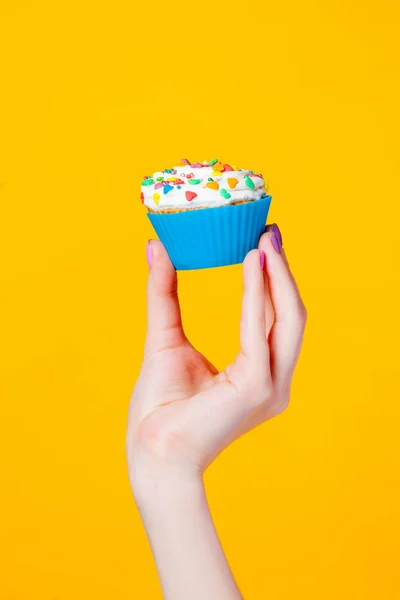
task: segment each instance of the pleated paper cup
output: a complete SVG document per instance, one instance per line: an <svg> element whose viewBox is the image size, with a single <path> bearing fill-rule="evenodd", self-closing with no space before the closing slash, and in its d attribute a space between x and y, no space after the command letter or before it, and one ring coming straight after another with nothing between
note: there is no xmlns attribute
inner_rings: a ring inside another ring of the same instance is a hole
<svg viewBox="0 0 400 600"><path fill-rule="evenodd" d="M258 200L227 206L186 211L174 213L148 213L149 218L159 238L166 248L172 262L177 270L193 270L224 266L241 263L249 251L257 247L259 239L264 231L272 196L266 196Z"/></svg>

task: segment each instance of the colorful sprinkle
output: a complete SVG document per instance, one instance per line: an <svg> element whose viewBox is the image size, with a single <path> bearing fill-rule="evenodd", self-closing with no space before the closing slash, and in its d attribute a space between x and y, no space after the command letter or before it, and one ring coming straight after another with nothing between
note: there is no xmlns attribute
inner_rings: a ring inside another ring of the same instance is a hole
<svg viewBox="0 0 400 600"><path fill-rule="evenodd" d="M163 189L164 193L165 194L166 194L172 190L174 189L172 185L166 184Z"/></svg>
<svg viewBox="0 0 400 600"><path fill-rule="evenodd" d="M209 179L208 177L208 181L212 181L214 180L210 177Z"/></svg>
<svg viewBox="0 0 400 600"><path fill-rule="evenodd" d="M196 185L201 183L201 180L199 179L189 179L188 183L192 185Z"/></svg>
<svg viewBox="0 0 400 600"><path fill-rule="evenodd" d="M176 178L175 177L175 182L174 180L173 185L180 185L184 184L184 181L180 179Z"/></svg>
<svg viewBox="0 0 400 600"><path fill-rule="evenodd" d="M166 183L164 180L163 182L159 182L155 184L154 189L159 189L165 186L166 184Z"/></svg>
<svg viewBox="0 0 400 600"><path fill-rule="evenodd" d="M141 198L141 202L144 203L144 195L142 191L140 197Z"/></svg>
<svg viewBox="0 0 400 600"><path fill-rule="evenodd" d="M144 179L146 180L142 181L142 186L148 186L153 184L154 182L154 180L152 179Z"/></svg>
<svg viewBox="0 0 400 600"><path fill-rule="evenodd" d="M218 171L213 171L211 174L212 177L216 177L220 176L220 172Z"/></svg>
<svg viewBox="0 0 400 600"><path fill-rule="evenodd" d="M231 198L231 194L225 189L221 189L220 192L220 193L225 199L229 199Z"/></svg>
<svg viewBox="0 0 400 600"><path fill-rule="evenodd" d="M214 159L208 162L209 166L212 166L218 162L218 159Z"/></svg>
<svg viewBox="0 0 400 600"><path fill-rule="evenodd" d="M163 181L164 179L164 177L160 176L161 177L157 177L156 180L157 181Z"/></svg>
<svg viewBox="0 0 400 600"><path fill-rule="evenodd" d="M181 185L177 185L177 189L181 189Z"/></svg>
<svg viewBox="0 0 400 600"><path fill-rule="evenodd" d="M223 167L224 165L224 170L227 171L233 171L234 169L228 164L224 164Z"/></svg>
<svg viewBox="0 0 400 600"><path fill-rule="evenodd" d="M207 187L212 189L217 190L219 189L219 184L215 181L209 181L206 185Z"/></svg>
<svg viewBox="0 0 400 600"><path fill-rule="evenodd" d="M246 186L250 188L250 189L254 189L255 187L255 185L251 178L247 175L246 175L244 179Z"/></svg>
<svg viewBox="0 0 400 600"><path fill-rule="evenodd" d="M225 169L224 165L221 162L217 161L213 166L213 170L216 171L223 172Z"/></svg>
<svg viewBox="0 0 400 600"><path fill-rule="evenodd" d="M186 191L185 194L187 201L191 201L198 196L197 195L197 194L193 192L189 191Z"/></svg>
<svg viewBox="0 0 400 600"><path fill-rule="evenodd" d="M156 204L158 205L159 203L160 198L160 194L157 192L156 191L153 195L153 199Z"/></svg>
<svg viewBox="0 0 400 600"><path fill-rule="evenodd" d="M238 183L238 180L235 178L227 178L227 180L228 184L231 189L234 189Z"/></svg>
<svg viewBox="0 0 400 600"><path fill-rule="evenodd" d="M166 180L169 182L173 182L177 180L179 179L176 177L170 177Z"/></svg>
<svg viewBox="0 0 400 600"><path fill-rule="evenodd" d="M187 173L187 178L189 179L194 177L194 174L193 173L189 173L188 175Z"/></svg>
<svg viewBox="0 0 400 600"><path fill-rule="evenodd" d="M204 166L200 163L196 162L197 163L192 163L191 166L193 168L201 168Z"/></svg>

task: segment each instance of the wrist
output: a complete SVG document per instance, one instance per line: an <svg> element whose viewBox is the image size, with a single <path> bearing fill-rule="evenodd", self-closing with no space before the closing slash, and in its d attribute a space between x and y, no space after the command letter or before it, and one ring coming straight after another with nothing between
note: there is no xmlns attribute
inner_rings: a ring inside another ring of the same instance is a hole
<svg viewBox="0 0 400 600"><path fill-rule="evenodd" d="M150 512L167 511L183 504L190 498L205 498L203 479L200 471L183 468L179 465L162 463L151 459L136 462L129 467L131 486L135 499L142 516Z"/></svg>

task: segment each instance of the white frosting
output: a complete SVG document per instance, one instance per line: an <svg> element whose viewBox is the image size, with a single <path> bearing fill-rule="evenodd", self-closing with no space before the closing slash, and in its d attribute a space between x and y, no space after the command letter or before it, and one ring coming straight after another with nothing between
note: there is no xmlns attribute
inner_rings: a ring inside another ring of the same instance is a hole
<svg viewBox="0 0 400 600"><path fill-rule="evenodd" d="M257 200L266 195L266 187L263 177L258 174L253 174L247 170L233 170L215 171L214 167L205 162L203 167L187 165L173 167L174 174L163 171L156 172L149 178L144 180L141 187L142 201L152 211L162 211L166 209L189 209L199 207L205 208L210 207L225 206L241 200ZM211 189L207 183L218 184L218 189ZM173 181L166 181L171 178L177 178L184 183L177 183ZM191 184L190 180L200 180L198 184ZM167 194L164 189L165 183L173 189L166 188ZM162 182L156 181L160 177L164 178ZM193 193L197 195L191 199L191 198ZM223 163L217 163L216 167ZM146 186L146 180L150 183Z"/></svg>

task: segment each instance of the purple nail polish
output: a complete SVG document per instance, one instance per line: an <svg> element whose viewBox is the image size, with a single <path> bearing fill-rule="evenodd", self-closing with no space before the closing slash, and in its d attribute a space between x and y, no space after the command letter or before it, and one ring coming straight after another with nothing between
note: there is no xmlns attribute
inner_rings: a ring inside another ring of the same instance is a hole
<svg viewBox="0 0 400 600"><path fill-rule="evenodd" d="M146 250L146 257L148 264L148 265L151 269L152 263L152 250L151 246L150 241L147 243Z"/></svg>
<svg viewBox="0 0 400 600"><path fill-rule="evenodd" d="M274 223L272 227L273 232L277 235L279 243L281 247L283 246L283 242L281 232L277 224Z"/></svg>
<svg viewBox="0 0 400 600"><path fill-rule="evenodd" d="M260 251L260 262L261 270L264 270L265 260L265 252L261 250Z"/></svg>
<svg viewBox="0 0 400 600"><path fill-rule="evenodd" d="M272 232L270 237L271 241L272 244L276 252L280 254L281 252L281 246L279 242L279 240L275 232Z"/></svg>

